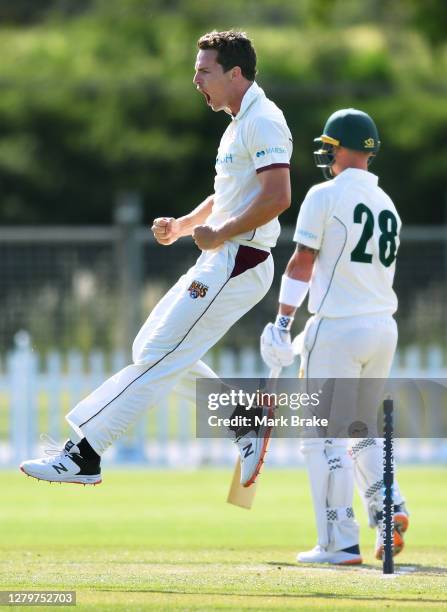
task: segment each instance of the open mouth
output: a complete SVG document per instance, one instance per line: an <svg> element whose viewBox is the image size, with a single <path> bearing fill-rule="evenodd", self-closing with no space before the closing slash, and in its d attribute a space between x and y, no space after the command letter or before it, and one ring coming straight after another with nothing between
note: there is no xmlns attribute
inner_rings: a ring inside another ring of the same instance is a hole
<svg viewBox="0 0 447 612"><path fill-rule="evenodd" d="M208 106L211 102L211 98L209 94L205 91L201 89L199 89L200 92L205 98Z"/></svg>

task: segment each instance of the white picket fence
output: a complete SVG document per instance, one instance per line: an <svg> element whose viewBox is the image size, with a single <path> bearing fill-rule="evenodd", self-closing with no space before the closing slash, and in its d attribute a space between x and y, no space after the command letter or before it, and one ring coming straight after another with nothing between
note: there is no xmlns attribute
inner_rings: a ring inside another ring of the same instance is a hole
<svg viewBox="0 0 447 612"><path fill-rule="evenodd" d="M124 354L116 352L109 360L100 352L94 351L85 359L80 353L73 351L64 356L57 352L49 353L43 360L33 351L29 335L20 331L16 336L15 349L8 354L0 370L0 466L15 466L22 460L42 453L45 449L39 438L40 431L44 431L60 442L70 433L63 415L83 397L100 384L109 376L127 364ZM230 441L225 439L196 439L195 434L195 407L189 403L174 396L147 412L130 433L105 454L105 461L118 464L127 463L163 467L196 467L202 465L220 465L233 464L237 450ZM442 351L436 346L423 352L415 346L396 355L392 375L401 378L447 378L447 369L444 364ZM255 349L248 349L237 355L230 351L221 351L211 365L223 377L236 376L254 378L265 376L266 372ZM399 440L397 446L397 456L401 462L447 462L447 442L443 440ZM268 460L270 465L293 466L302 464L302 457L295 439L274 439L271 444ZM297 366L283 372L283 376L296 376Z"/></svg>

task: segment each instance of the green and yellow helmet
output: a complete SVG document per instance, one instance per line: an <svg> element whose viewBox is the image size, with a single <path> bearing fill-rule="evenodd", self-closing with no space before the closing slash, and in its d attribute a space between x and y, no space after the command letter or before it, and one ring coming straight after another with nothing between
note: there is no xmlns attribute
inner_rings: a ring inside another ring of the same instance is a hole
<svg viewBox="0 0 447 612"><path fill-rule="evenodd" d="M368 161L368 164L380 149L380 142L377 128L371 117L365 112L352 108L337 110L328 119L324 127L323 134L319 137L313 140L321 145L318 151L314 151L314 157L316 166L322 169L324 177L327 179L332 179L331 168L334 162L334 146L341 146L352 150L366 152L372 154Z"/></svg>

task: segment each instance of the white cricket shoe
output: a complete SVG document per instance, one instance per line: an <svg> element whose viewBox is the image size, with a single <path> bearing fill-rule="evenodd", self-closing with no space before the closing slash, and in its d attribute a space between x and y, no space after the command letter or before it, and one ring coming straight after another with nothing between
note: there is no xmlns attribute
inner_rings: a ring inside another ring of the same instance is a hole
<svg viewBox="0 0 447 612"><path fill-rule="evenodd" d="M235 442L238 447L240 457L241 475L240 482L242 486L247 487L251 486L255 481L261 469L268 446L272 430L272 426L262 421L272 419L274 412L272 407L265 406L253 408L248 411L243 407L239 407L233 414L246 419L245 424L229 428L235 433Z"/></svg>
<svg viewBox="0 0 447 612"><path fill-rule="evenodd" d="M361 564L363 560L360 554L359 546L354 546L344 550L336 551L327 551L324 547L317 545L312 550L298 553L297 557L297 561L303 563L324 563L342 565L354 565Z"/></svg>
<svg viewBox="0 0 447 612"><path fill-rule="evenodd" d="M78 447L69 439L63 449L51 449L46 451L48 455L54 455L48 457L25 461L20 466L21 471L27 475L37 479L52 482L59 482L95 485L101 483L101 471L99 461L89 461L82 457Z"/></svg>

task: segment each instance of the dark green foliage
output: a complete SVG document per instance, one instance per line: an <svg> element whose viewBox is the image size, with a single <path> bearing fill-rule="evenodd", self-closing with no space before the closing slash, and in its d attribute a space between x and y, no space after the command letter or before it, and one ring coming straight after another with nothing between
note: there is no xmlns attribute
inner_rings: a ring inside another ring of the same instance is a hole
<svg viewBox="0 0 447 612"><path fill-rule="evenodd" d="M312 161L313 138L320 133L327 116L337 108L356 105L373 116L379 128L383 148L372 170L381 174L381 183L396 201L404 222L437 223L443 222L447 160L442 153L447 137L447 108L446 103L447 45L437 29L441 26L445 3L397 0L391 4L382 1L268 0L227 0L225 4L200 0L67 0L63 2L22 0L14 3L0 1L0 180L1 188L0 223L110 223L113 203L117 190L140 190L145 200L146 221L160 214L179 215L194 206L213 189L213 165L217 144L229 117L211 112L192 85L197 37L213 28L241 27L253 38L259 57L259 82L284 111L294 136L293 180L294 202L298 202L312 183L322 180ZM284 220L294 223L297 207L293 205Z"/></svg>

